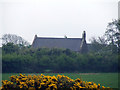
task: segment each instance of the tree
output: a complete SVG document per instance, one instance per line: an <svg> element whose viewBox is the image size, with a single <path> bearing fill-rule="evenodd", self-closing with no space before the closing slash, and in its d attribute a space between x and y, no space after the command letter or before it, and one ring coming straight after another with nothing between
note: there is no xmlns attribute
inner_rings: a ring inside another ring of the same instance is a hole
<svg viewBox="0 0 120 90"><path fill-rule="evenodd" d="M112 22L108 23L108 25L106 31L104 35L106 36L106 40L108 44L112 46L113 51L114 49L114 47L117 46L118 50L119 53L120 45L120 20L113 20Z"/></svg>
<svg viewBox="0 0 120 90"><path fill-rule="evenodd" d="M4 34L2 37L2 44L12 43L16 45L17 44L19 44L21 46L28 46L29 44L29 42L28 42L21 37L14 34Z"/></svg>
<svg viewBox="0 0 120 90"><path fill-rule="evenodd" d="M108 38L106 38L109 44L113 44L113 45L117 44L117 43L120 38L120 27L118 23L120 22L117 20L113 20L112 22L108 23L107 29L105 33L105 36Z"/></svg>
<svg viewBox="0 0 120 90"><path fill-rule="evenodd" d="M120 51L120 20L113 20L112 22L108 23L107 28L103 36L96 38L93 37L91 40L92 45L93 49L93 51L97 51L97 52L101 51L104 52L109 51L107 52L117 53L117 49L119 53Z"/></svg>
<svg viewBox="0 0 120 90"><path fill-rule="evenodd" d="M97 38L93 37L90 39L91 43L91 47L90 47L92 52L97 52L98 53L102 52L102 53L107 51L106 48L107 50L106 46L107 48L107 44L105 39L104 36L102 36Z"/></svg>
<svg viewBox="0 0 120 90"><path fill-rule="evenodd" d="M5 46L5 43L2 47L2 52L5 53L11 53L18 52L19 48L18 46L13 44L14 43L7 43Z"/></svg>

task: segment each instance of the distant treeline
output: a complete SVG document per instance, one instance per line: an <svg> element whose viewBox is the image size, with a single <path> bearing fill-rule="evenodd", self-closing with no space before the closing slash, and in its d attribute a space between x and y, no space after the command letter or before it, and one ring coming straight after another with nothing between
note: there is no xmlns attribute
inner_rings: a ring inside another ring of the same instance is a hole
<svg viewBox="0 0 120 90"><path fill-rule="evenodd" d="M120 67L118 65L118 58L120 58L120 55L111 53L108 53L104 54L100 53L90 52L86 54L81 54L77 52L74 52L68 49L59 49L55 48L51 49L45 48L41 48L35 49L27 47L15 45L11 43L9 43L7 44L2 46L2 72L5 73L10 73L22 72L26 73L33 72L35 73L40 72L117 72Z"/></svg>

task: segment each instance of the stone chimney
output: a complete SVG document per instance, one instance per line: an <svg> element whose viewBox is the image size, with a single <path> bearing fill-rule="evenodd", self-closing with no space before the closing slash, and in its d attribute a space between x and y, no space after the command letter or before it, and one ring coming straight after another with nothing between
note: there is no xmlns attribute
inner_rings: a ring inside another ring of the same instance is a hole
<svg viewBox="0 0 120 90"><path fill-rule="evenodd" d="M35 35L34 39L37 38L37 35Z"/></svg>
<svg viewBox="0 0 120 90"><path fill-rule="evenodd" d="M83 30L82 39L86 40L86 32L84 31Z"/></svg>
<svg viewBox="0 0 120 90"><path fill-rule="evenodd" d="M120 19L120 0L118 3L118 19Z"/></svg>
<svg viewBox="0 0 120 90"><path fill-rule="evenodd" d="M88 51L88 49L86 41L86 33L87 32L83 31L81 44L80 45L80 53L87 53Z"/></svg>

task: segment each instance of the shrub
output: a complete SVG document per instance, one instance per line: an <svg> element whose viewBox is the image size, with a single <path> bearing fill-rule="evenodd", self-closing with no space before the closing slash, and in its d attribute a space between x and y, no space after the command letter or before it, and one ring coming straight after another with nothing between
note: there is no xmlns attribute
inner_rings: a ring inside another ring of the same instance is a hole
<svg viewBox="0 0 120 90"><path fill-rule="evenodd" d="M21 75L16 76L18 75L14 75L10 77L10 81L6 80L3 80L2 83L2 88L3 90L10 89L19 89L28 90L26 89L30 90L28 89L33 90L39 90L37 89L44 90L61 90L65 89L70 90L78 90L82 88L84 89L88 88L86 89L95 89L97 90L101 88L101 89L105 89L105 87L104 86L100 86L100 84L97 85L96 83L92 82L82 81L82 80L78 78L75 80L72 79L66 76L62 75L57 75L56 77L54 76L44 76L43 74L39 75L32 75L34 76L30 75L26 76L24 73L24 75L20 74ZM109 87L108 89L110 89Z"/></svg>

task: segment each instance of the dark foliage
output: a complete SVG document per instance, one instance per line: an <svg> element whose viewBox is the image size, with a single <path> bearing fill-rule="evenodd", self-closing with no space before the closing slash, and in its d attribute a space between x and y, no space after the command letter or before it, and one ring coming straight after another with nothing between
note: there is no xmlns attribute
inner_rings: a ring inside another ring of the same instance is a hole
<svg viewBox="0 0 120 90"><path fill-rule="evenodd" d="M45 48L40 48L36 49L25 47L20 47L17 45L11 44L13 43L9 43L5 45L3 45L2 50L2 71L3 73L7 73L25 72L25 73L32 72L36 72L34 73L41 72L117 72L119 67L118 66L118 58L120 58L120 55L111 53L109 52L104 52L106 53L100 52L101 53L92 52L85 54L81 54L77 52L73 52L68 49L59 49L55 48L51 49Z"/></svg>

